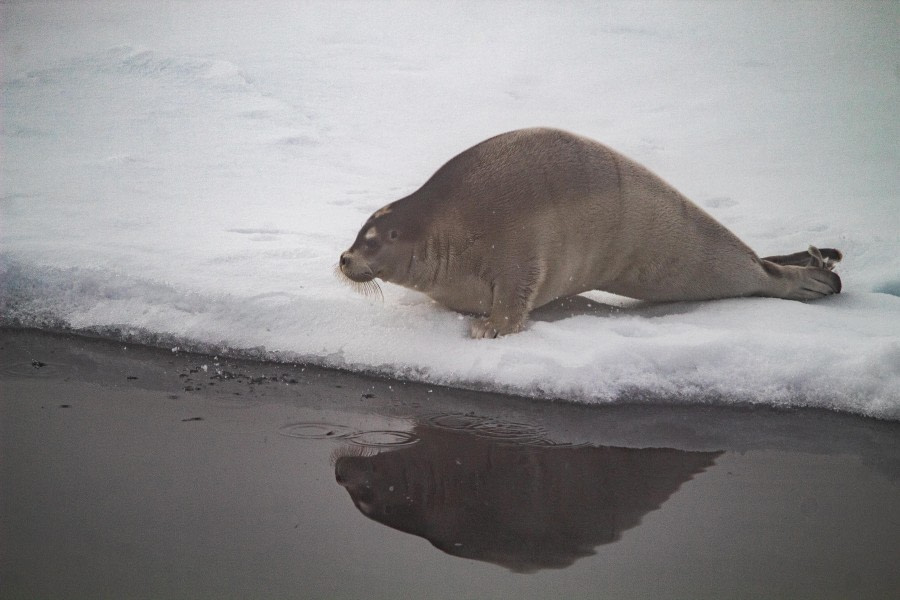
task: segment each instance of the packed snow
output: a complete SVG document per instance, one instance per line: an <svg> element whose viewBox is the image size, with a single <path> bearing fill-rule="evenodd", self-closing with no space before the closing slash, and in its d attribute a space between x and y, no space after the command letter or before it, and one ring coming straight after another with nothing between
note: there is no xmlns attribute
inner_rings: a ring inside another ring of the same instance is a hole
<svg viewBox="0 0 900 600"><path fill-rule="evenodd" d="M900 420L900 66L900 3L849 3L261 2L94 3L2 3L2 161L0 175L0 323L87 332L179 348L312 363L441 384L592 403L631 400L813 406ZM371 211L413 191L450 157L497 132L538 125L563 128L604 142L654 170L764 255L790 253L814 245L842 249L843 294L808 303L762 298L652 305L597 292L536 312L525 332L495 340L469 340L467 319L414 292L383 283L384 299L360 297L334 276L333 267Z"/></svg>

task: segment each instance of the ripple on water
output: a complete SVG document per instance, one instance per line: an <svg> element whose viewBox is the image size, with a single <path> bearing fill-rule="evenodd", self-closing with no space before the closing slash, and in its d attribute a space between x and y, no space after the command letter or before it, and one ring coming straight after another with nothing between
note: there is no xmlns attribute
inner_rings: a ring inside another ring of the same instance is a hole
<svg viewBox="0 0 900 600"><path fill-rule="evenodd" d="M300 423L289 424L284 426L279 429L279 434L290 437L305 439L346 439L359 433L346 426L324 422L298 422Z"/></svg>
<svg viewBox="0 0 900 600"><path fill-rule="evenodd" d="M408 432L392 430L375 430L371 431L364 431L355 433L349 436L350 443L360 446L375 448L385 448L411 445L417 443L420 439L415 435Z"/></svg>
<svg viewBox="0 0 900 600"><path fill-rule="evenodd" d="M467 414L440 414L428 418L426 422L435 427L445 429L468 432L481 437L502 441L525 444L544 445L548 443L546 439L546 431L540 427L526 423L503 421L491 418Z"/></svg>
<svg viewBox="0 0 900 600"><path fill-rule="evenodd" d="M343 425L324 422L300 422L283 426L279 429L279 433L286 436L304 439L333 439L346 441L356 446L371 448L387 448L411 445L416 443L420 440L414 433L396 430L379 430L359 431Z"/></svg>
<svg viewBox="0 0 900 600"><path fill-rule="evenodd" d="M24 359L0 366L0 370L5 375L13 377L39 378L59 376L63 371L60 365L46 362L34 359Z"/></svg>

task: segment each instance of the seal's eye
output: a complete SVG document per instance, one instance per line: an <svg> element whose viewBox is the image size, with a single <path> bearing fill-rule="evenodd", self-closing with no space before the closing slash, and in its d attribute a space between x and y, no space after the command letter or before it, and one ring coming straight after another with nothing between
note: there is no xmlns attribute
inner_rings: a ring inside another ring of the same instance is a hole
<svg viewBox="0 0 900 600"><path fill-rule="evenodd" d="M399 237L399 233L395 230L390 230L389 233L389 239L391 240L395 240Z"/></svg>
<svg viewBox="0 0 900 600"><path fill-rule="evenodd" d="M377 248L379 244L378 239L373 237L365 240L365 245L367 249L373 250Z"/></svg>

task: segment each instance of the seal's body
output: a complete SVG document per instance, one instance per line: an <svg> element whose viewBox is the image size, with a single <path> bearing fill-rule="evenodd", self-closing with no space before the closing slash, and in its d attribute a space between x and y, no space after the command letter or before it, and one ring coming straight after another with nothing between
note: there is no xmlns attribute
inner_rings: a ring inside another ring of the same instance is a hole
<svg viewBox="0 0 900 600"><path fill-rule="evenodd" d="M487 316L472 324L473 337L492 337L521 330L531 310L558 298L596 289L635 298L656 301L701 300L754 295L806 300L840 292L840 278L830 270L842 255L831 248L761 259L735 235L649 170L597 142L561 130L527 129L501 134L471 148L447 162L417 191L380 209L365 223L352 247L341 255L340 270L350 281L365 282L378 278L423 292L453 310Z"/></svg>

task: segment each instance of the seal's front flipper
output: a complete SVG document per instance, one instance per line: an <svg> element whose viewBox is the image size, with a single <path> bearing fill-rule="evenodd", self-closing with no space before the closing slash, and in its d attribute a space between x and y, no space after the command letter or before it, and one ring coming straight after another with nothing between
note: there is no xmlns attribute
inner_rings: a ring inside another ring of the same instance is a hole
<svg viewBox="0 0 900 600"><path fill-rule="evenodd" d="M470 333L472 338L493 338L519 332L523 330L533 306L538 289L546 274L544 265L538 261L521 269L517 269L491 284L492 302L490 313L486 318L476 319L472 322Z"/></svg>

